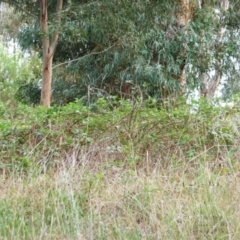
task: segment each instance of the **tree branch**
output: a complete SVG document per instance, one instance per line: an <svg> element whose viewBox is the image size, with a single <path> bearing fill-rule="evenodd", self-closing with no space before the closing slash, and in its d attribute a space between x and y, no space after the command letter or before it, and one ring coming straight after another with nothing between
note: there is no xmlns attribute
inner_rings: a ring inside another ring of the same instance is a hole
<svg viewBox="0 0 240 240"><path fill-rule="evenodd" d="M25 9L17 4L16 2L9 0L10 1L6 0L1 1L10 4L8 5L13 5L30 16L38 20L39 20L38 17Z"/></svg>
<svg viewBox="0 0 240 240"><path fill-rule="evenodd" d="M79 58L78 58L68 61L55 65L53 68L54 69L63 65L68 64L72 62L73 62L84 59L85 58L92 55L96 55L101 54L107 51L115 46L117 44L115 44L102 51L98 52L93 52L89 54L83 56Z"/></svg>
<svg viewBox="0 0 240 240"><path fill-rule="evenodd" d="M56 21L58 25L59 28L59 26L61 21L61 17L60 12L61 14L63 4L63 0L59 0L57 1L56 14ZM59 35L58 31L54 31L53 37L51 45L52 52L54 52L54 50L56 47Z"/></svg>
<svg viewBox="0 0 240 240"><path fill-rule="evenodd" d="M42 32L42 39L43 55L44 55L48 52L49 48L49 44L48 27L48 16L47 1L45 0L40 0L40 28Z"/></svg>

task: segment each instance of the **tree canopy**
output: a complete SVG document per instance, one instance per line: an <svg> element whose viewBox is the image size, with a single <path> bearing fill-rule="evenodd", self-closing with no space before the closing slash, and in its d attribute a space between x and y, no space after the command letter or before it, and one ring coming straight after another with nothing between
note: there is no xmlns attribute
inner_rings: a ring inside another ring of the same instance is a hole
<svg viewBox="0 0 240 240"><path fill-rule="evenodd" d="M239 73L238 60L239 56L239 1L233 1L229 4L228 0L214 1L180 0L146 1L142 0L132 1L128 0L112 1L107 0L99 1L84 0L80 1L64 1L61 13L56 13L56 0L48 0L48 38L52 38L54 31L59 33L58 43L54 52L53 65L53 86L56 104L60 98L63 103L84 97L93 101L96 97L110 95L128 98L142 98L155 97L161 102L169 98L174 98L180 95L191 93L196 89L204 95L214 81L215 87L209 95L213 95L220 83L227 85L223 88L224 96L229 97L237 89L233 86L238 85ZM21 13L21 21L25 23L19 27L19 32L16 37L22 49L38 51L42 55L42 33L40 27L40 6L38 1L5 0L0 2L6 2L10 4ZM56 14L61 14L61 23L56 22ZM184 73L185 81L180 80ZM221 79L219 83L216 76Z"/></svg>

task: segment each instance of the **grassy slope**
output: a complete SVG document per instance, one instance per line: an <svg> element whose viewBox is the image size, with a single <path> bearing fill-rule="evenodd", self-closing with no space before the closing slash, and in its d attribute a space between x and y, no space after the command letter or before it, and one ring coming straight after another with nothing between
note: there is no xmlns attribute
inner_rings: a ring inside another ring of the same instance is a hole
<svg viewBox="0 0 240 240"><path fill-rule="evenodd" d="M0 181L0 239L240 239L239 220L240 216L239 201L240 187L239 180L239 126L237 106L234 110L220 110L201 102L196 114L190 114L188 107L178 107L170 111L137 106L133 107L124 101L119 108L113 111L107 110L105 103L101 102L93 112L78 104L71 104L61 109L53 108L47 111L39 107L34 109L26 106L8 107L1 104L0 135L1 172Z"/></svg>

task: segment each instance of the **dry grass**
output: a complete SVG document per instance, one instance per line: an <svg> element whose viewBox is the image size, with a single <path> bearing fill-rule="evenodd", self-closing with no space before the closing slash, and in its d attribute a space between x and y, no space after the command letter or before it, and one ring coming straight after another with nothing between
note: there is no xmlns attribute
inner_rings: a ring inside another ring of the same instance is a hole
<svg viewBox="0 0 240 240"><path fill-rule="evenodd" d="M239 200L240 190L239 141L240 137L239 115L237 110L228 118L225 110L219 111L204 105L198 115L190 114L184 107L170 111L144 108L137 110L109 112L104 115L75 114L70 119L68 113L80 107L73 104L62 113L51 112L45 117L45 111L36 109L36 118L42 120L33 125L26 114L24 119L15 117L9 126L7 119L2 121L2 136L5 137L1 150L0 205L0 239L74 239L78 240L113 239L133 240L170 239L240 239L240 213ZM21 114L26 113L22 109Z"/></svg>
<svg viewBox="0 0 240 240"><path fill-rule="evenodd" d="M239 203L240 187L239 180L240 174L236 166L225 166L217 167L212 171L207 161L192 167L185 163L180 167L170 167L163 169L159 166L160 160L153 166L149 166L149 172L142 168L136 169L125 168L105 161L95 166L87 163L83 166L69 166L70 161L75 161L74 156L68 156L68 165L59 166L57 171L33 175L23 175L19 174L11 177L2 175L0 186L1 191L0 202L0 227L1 239L240 239L240 233L239 223L240 213Z"/></svg>

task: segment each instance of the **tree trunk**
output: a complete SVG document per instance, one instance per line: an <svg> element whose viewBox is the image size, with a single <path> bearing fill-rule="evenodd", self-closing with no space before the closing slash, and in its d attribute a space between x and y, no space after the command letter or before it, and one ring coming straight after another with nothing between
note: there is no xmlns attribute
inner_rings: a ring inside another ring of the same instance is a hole
<svg viewBox="0 0 240 240"><path fill-rule="evenodd" d="M41 104L47 107L50 107L51 101L51 96L52 92L51 88L52 78L52 67L53 55L51 54L45 54L47 55L43 57L43 68L42 79L43 79L42 83L41 100Z"/></svg>
<svg viewBox="0 0 240 240"><path fill-rule="evenodd" d="M218 63L216 67L214 76L210 78L210 79L207 83L205 80L205 82L203 81L204 88L206 92L205 97L209 100L211 100L214 96L217 89L221 82L222 78L222 66L223 64L222 59L218 59ZM225 30L224 26L220 26L219 30L218 31L217 40L218 38L216 45L220 46L222 43L222 39L224 35L225 31ZM221 11L223 12L228 10L229 6L229 0L219 0L220 2Z"/></svg>
<svg viewBox="0 0 240 240"><path fill-rule="evenodd" d="M191 10L192 10L190 4L189 0L178 0L178 7L177 18L177 22L179 27L186 27L190 20L192 15ZM179 81L182 95L184 93L185 93L187 81L186 70L186 64L184 64L181 73L179 77ZM181 55L183 55L184 57L186 50L186 43L185 45L184 43L183 48ZM186 29L185 32L186 36L188 33L187 27Z"/></svg>
<svg viewBox="0 0 240 240"><path fill-rule="evenodd" d="M41 100L41 104L47 107L50 107L51 103L51 96L52 92L51 88L52 82L52 65L54 53L57 44L58 38L59 35L57 29L53 34L53 36L51 36L51 42L48 30L48 17L47 0L40 0L40 22L42 34L43 59L42 79ZM59 25L61 19L60 15L61 9L62 11L63 0L58 0L57 2L56 13L56 21Z"/></svg>
<svg viewBox="0 0 240 240"><path fill-rule="evenodd" d="M178 8L177 17L178 25L181 26L186 26L190 20L191 16L191 10L189 0L178 0Z"/></svg>

